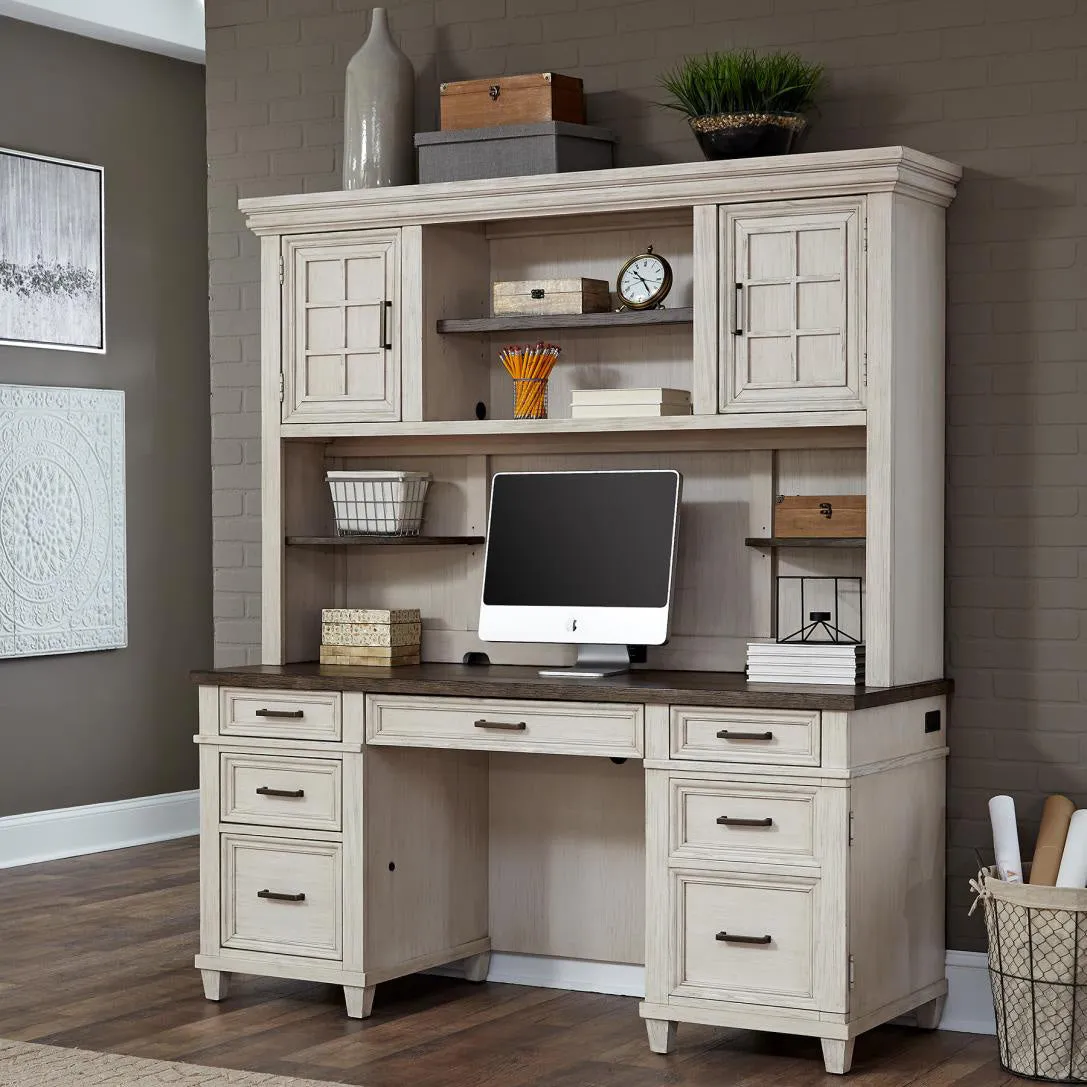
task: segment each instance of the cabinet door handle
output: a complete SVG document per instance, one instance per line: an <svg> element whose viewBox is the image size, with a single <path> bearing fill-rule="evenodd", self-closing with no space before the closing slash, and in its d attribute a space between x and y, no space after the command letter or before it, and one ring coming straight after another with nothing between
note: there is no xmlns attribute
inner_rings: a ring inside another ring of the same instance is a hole
<svg viewBox="0 0 1087 1087"><path fill-rule="evenodd" d="M722 729L716 733L716 737L724 740L745 741L769 741L773 739L773 735L772 731L760 732L745 732Z"/></svg>
<svg viewBox="0 0 1087 1087"><path fill-rule="evenodd" d="M739 282L735 283L734 304L734 324L733 335L738 336L743 336L743 319L742 315L743 301L743 284Z"/></svg>
<svg viewBox="0 0 1087 1087"><path fill-rule="evenodd" d="M386 300L379 303L379 350L391 350L392 345L389 341L389 318L391 313L392 301Z"/></svg>
<svg viewBox="0 0 1087 1087"><path fill-rule="evenodd" d="M721 816L716 819L716 823L724 826L747 827L769 827L773 825L773 821L771 817L759 818L740 818L725 816Z"/></svg>
<svg viewBox="0 0 1087 1087"><path fill-rule="evenodd" d="M288 902L304 902L306 897L304 893L283 893L265 889L257 892L257 897L261 899Z"/></svg>
<svg viewBox="0 0 1087 1087"><path fill-rule="evenodd" d="M722 942L731 943L761 945L768 945L773 941L770 935L757 936L733 934L723 931L717 933L715 939Z"/></svg>
<svg viewBox="0 0 1087 1087"><path fill-rule="evenodd" d="M304 711L300 709L291 711L262 708L255 711L255 716L260 717L274 719L302 719L304 716Z"/></svg>
<svg viewBox="0 0 1087 1087"><path fill-rule="evenodd" d="M262 786L255 789L257 795L272 797L293 798L304 798L305 793L303 789L290 790L278 789L266 786Z"/></svg>
<svg viewBox="0 0 1087 1087"><path fill-rule="evenodd" d="M474 722L474 727L482 729L500 730L507 731L523 731L527 729L527 723L523 721L515 723L507 722L495 722L484 719L479 719Z"/></svg>

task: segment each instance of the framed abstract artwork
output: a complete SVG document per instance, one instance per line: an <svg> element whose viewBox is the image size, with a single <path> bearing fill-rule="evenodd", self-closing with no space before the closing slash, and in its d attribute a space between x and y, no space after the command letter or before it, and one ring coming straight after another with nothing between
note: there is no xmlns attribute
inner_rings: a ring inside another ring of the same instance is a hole
<svg viewBox="0 0 1087 1087"><path fill-rule="evenodd" d="M127 615L124 392L111 390L0 385L0 658L80 652L124 647L127 643Z"/></svg>
<svg viewBox="0 0 1087 1087"><path fill-rule="evenodd" d="M0 344L102 353L105 349L104 230L104 173L101 167L0 148Z"/></svg>

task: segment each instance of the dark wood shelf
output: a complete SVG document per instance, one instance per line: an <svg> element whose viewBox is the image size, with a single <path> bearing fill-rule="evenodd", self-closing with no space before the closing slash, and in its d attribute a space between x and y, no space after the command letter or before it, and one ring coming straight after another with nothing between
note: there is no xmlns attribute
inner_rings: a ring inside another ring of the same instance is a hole
<svg viewBox="0 0 1087 1087"><path fill-rule="evenodd" d="M464 333L481 333L551 329L615 328L626 326L689 324L693 322L693 308L687 308L560 315L526 315L438 320L436 326L439 333L449 334Z"/></svg>
<svg viewBox="0 0 1087 1087"><path fill-rule="evenodd" d="M345 536L286 536L287 546L334 547L402 546L428 547L435 546L470 546L483 544L486 538L482 536L382 536L349 535Z"/></svg>
<svg viewBox="0 0 1087 1087"><path fill-rule="evenodd" d="M745 544L750 547L763 548L861 548L866 547L866 537L810 537L806 538L772 537L770 538L745 538Z"/></svg>

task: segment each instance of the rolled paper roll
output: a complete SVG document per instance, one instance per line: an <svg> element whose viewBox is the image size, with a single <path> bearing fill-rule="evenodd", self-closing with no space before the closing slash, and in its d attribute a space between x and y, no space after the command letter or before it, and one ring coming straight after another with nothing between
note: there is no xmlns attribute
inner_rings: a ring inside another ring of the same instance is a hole
<svg viewBox="0 0 1087 1087"><path fill-rule="evenodd" d="M1066 839L1056 882L1056 887L1081 888L1087 886L1087 810L1082 809L1074 812L1072 816Z"/></svg>
<svg viewBox="0 0 1087 1087"><path fill-rule="evenodd" d="M989 810L992 827L996 865L1001 878L1010 883L1022 883L1022 866L1014 802L1009 795L998 795L989 800Z"/></svg>
<svg viewBox="0 0 1087 1087"><path fill-rule="evenodd" d="M1034 850L1029 881L1030 885L1055 886L1057 880L1069 827L1075 808L1073 802L1063 795L1056 794L1048 797L1045 801L1041 823Z"/></svg>

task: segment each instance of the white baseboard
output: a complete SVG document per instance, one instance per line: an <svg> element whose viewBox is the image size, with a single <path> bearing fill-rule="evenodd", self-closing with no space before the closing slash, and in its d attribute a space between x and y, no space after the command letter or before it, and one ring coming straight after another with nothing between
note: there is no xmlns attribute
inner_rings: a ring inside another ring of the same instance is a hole
<svg viewBox="0 0 1087 1087"><path fill-rule="evenodd" d="M565 959L540 956L494 952L487 981L638 997L644 997L644 966ZM985 953L947 951L946 961L949 990L940 1029L981 1034L995 1034L995 1023ZM460 963L429 971L447 976L464 976Z"/></svg>
<svg viewBox="0 0 1087 1087"><path fill-rule="evenodd" d="M946 971L949 985L948 996L940 1027L946 1030L984 1034L996 1034L996 1027L986 955L982 953L949 950L946 954Z"/></svg>
<svg viewBox="0 0 1087 1087"><path fill-rule="evenodd" d="M486 981L645 998L644 967L640 965L568 959L515 953L493 952ZM453 963L427 972L445 976L464 977L461 963Z"/></svg>
<svg viewBox="0 0 1087 1087"><path fill-rule="evenodd" d="M0 869L61 858L94 853L195 835L199 826L199 794L196 790L84 806L42 811L0 818Z"/></svg>

